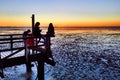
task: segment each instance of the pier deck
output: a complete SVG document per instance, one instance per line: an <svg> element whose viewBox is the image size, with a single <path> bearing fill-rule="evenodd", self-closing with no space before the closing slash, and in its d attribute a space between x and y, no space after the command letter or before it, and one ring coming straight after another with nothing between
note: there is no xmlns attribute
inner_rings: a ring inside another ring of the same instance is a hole
<svg viewBox="0 0 120 80"><path fill-rule="evenodd" d="M41 42L38 44L36 44L36 38L32 37L29 37L25 40L32 39L34 40L34 45L28 46L24 40L24 37L23 39L22 34L12 34L10 35L0 35L0 70L1 72L0 73L2 78L4 75L4 68L13 66L17 65L26 64L27 72L31 71L31 65L30 67L31 62L37 61L38 62L39 70L37 71L44 69L44 67L43 69L44 63L41 67L42 62L43 64L44 62L53 66L55 65L55 63L53 59L53 57L51 57L51 52L49 40L50 40L50 37L46 36L46 40L47 40L45 45ZM38 80L44 80L42 79L38 78L40 79ZM42 72L38 73L41 74L41 73ZM44 73L43 71L42 73Z"/></svg>

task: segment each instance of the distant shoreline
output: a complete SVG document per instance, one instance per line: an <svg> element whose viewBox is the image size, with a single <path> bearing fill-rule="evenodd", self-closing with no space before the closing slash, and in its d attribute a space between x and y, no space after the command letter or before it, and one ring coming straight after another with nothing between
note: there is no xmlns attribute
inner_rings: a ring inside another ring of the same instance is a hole
<svg viewBox="0 0 120 80"><path fill-rule="evenodd" d="M55 27L55 29L56 29L60 30L58 29L63 30L80 30L84 29L88 30L93 29L101 29L99 30L105 29L116 30L120 30L120 26L98 26L100 27L90 26L86 27L85 25L85 27L81 26L82 27ZM7 26L2 27L4 26L0 26L1 29L17 29L21 28L19 29L23 28L23 29L27 28L31 28L32 30L32 27L18 27L14 26L14 27L9 26L11 27ZM49 27L45 27L41 26L40 28L45 28L45 29Z"/></svg>
<svg viewBox="0 0 120 80"><path fill-rule="evenodd" d="M63 27L55 26L55 28L120 28L120 26L65 26ZM0 26L0 28L31 28L31 26ZM42 26L42 27L47 28L46 26Z"/></svg>

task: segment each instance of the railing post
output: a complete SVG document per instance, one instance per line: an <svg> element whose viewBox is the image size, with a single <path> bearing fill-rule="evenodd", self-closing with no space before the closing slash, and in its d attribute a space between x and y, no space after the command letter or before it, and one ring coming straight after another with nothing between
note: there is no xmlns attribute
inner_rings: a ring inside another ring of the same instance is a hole
<svg viewBox="0 0 120 80"><path fill-rule="evenodd" d="M51 46L51 40L50 36L46 36L46 45L45 45L47 57L49 58L50 56L54 61L53 55L52 57Z"/></svg>
<svg viewBox="0 0 120 80"><path fill-rule="evenodd" d="M34 34L34 26L35 20L35 16L36 15L32 14L32 34Z"/></svg>
<svg viewBox="0 0 120 80"><path fill-rule="evenodd" d="M32 35L34 38L34 28L35 20L35 16L36 15L32 14ZM32 52L34 55L34 48L33 46ZM36 46L36 44L33 45Z"/></svg>
<svg viewBox="0 0 120 80"><path fill-rule="evenodd" d="M10 35L10 44L11 54L13 51L12 52L13 47L13 38L12 40L13 36L14 35Z"/></svg>
<svg viewBox="0 0 120 80"><path fill-rule="evenodd" d="M51 45L50 37L48 36L46 36L46 42L45 46L46 50L50 51L50 43Z"/></svg>
<svg viewBox="0 0 120 80"><path fill-rule="evenodd" d="M1 56L1 52L0 55L0 67L1 65L0 74L1 78L4 78L3 66Z"/></svg>
<svg viewBox="0 0 120 80"><path fill-rule="evenodd" d="M29 60L30 51L28 50L27 39L25 39L25 54L26 66L26 70L27 72L31 72L32 71L31 68L31 62Z"/></svg>

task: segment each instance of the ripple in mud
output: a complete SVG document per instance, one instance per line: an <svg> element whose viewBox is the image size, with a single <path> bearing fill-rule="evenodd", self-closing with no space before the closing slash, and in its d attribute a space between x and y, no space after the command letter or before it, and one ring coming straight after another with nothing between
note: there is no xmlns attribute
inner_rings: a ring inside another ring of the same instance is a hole
<svg viewBox="0 0 120 80"><path fill-rule="evenodd" d="M57 39L57 42L55 42L57 45L57 47L54 47L53 50L53 54L55 59L57 63L57 64L53 70L51 75L54 79L55 80L112 80L118 80L120 77L120 76L117 75L120 75L120 53L118 53L119 49L118 51L117 47L120 47L120 41L114 43L118 46L114 47L107 46L109 45L113 46L111 43L111 41L107 42L108 45L105 45L106 44L104 40L104 38L106 38L106 40L112 39L113 36L109 37L105 35L104 37L103 33L102 35L96 35L90 34L86 36L85 36L81 34L70 34L63 37L62 37L59 39ZM93 41L95 40L96 42Z"/></svg>

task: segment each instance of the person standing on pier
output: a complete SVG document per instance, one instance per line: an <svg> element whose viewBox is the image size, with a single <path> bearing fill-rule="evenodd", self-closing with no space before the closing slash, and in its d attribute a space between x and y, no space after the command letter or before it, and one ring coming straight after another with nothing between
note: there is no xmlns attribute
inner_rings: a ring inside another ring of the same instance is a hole
<svg viewBox="0 0 120 80"><path fill-rule="evenodd" d="M43 36L42 34L41 36L41 32L42 30L38 27L40 26L40 22L36 22L34 30L34 35L37 39L38 38L40 39L36 42L39 43L42 37L43 41L44 39L44 43L45 45L46 41L44 37Z"/></svg>
<svg viewBox="0 0 120 80"><path fill-rule="evenodd" d="M56 36L55 35L54 28L52 23L50 23L48 29L47 35L51 36L52 37Z"/></svg>

